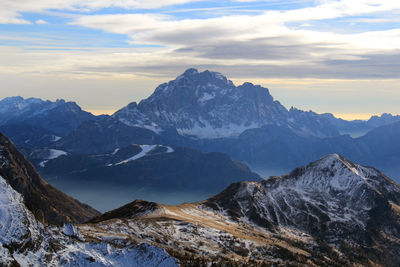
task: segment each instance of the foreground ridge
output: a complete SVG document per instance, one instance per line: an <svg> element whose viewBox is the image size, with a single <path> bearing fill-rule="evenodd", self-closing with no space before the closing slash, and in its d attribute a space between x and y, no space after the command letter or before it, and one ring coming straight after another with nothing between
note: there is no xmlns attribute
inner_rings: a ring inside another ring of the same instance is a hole
<svg viewBox="0 0 400 267"><path fill-rule="evenodd" d="M164 250L144 243L135 243L128 240L120 242L104 241L92 240L82 235L78 227L72 224L68 223L63 226L45 226L35 218L35 216L26 208L23 196L14 190L3 177L0 177L0 266L102 266L116 266L120 267L127 266L178 266L176 260L168 255Z"/></svg>
<svg viewBox="0 0 400 267"><path fill-rule="evenodd" d="M99 238L109 231L131 238L139 240L145 236L152 244L164 248L184 263L203 262L232 262L256 265L265 262L284 265L297 264L301 266L344 266L374 265L381 266L397 266L400 261L400 186L376 169L355 164L336 154L331 154L306 166L298 168L287 175L267 179L260 182L241 182L233 184L216 196L199 203L172 206L140 201L134 202L93 220L101 230L93 231L94 225L82 226L81 231L95 238Z"/></svg>
<svg viewBox="0 0 400 267"><path fill-rule="evenodd" d="M34 168L17 149L10 139L0 133L0 175L11 185L13 189L22 194L30 211L41 221L53 224L61 224L68 222L82 223L100 214L99 212L87 205L83 204L58 190L49 184L38 174Z"/></svg>

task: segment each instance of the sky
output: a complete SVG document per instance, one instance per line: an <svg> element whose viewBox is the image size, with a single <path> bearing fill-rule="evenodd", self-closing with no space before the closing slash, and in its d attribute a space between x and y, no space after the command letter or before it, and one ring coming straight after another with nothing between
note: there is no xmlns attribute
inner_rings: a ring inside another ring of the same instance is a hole
<svg viewBox="0 0 400 267"><path fill-rule="evenodd" d="M238 85L247 81L267 87L273 96L288 108L292 106L321 113L329 112L346 119L365 119L374 114L389 113L400 114L400 1L386 0L290 0L286 1L268 0L263 1L245 0L162 0L0 0L0 98L17 95L54 100L60 98L76 102L85 109L97 113L111 113L133 101L138 101L149 96L158 85L173 79L190 67L221 72Z"/></svg>

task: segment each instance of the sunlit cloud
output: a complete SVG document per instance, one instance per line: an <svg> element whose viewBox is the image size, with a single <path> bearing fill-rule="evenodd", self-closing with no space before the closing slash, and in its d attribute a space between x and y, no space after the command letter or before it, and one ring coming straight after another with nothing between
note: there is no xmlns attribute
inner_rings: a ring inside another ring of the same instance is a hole
<svg viewBox="0 0 400 267"><path fill-rule="evenodd" d="M323 97L316 92L333 89L334 84L341 86L339 90L359 93L356 84L363 84L373 91L372 84L379 85L381 80L389 81L384 85L391 89L400 83L397 79L400 68L400 22L396 22L400 9L400 1L378 1L370 0L348 1L320 0L264 1L238 0L221 3L188 0L150 1L139 0L125 1L97 0L81 1L41 0L37 1L27 0L15 1L5 0L0 2L0 24L20 24L13 31L4 26L0 30L0 74L30 79L38 76L52 81L57 77L64 79L130 81L137 83L141 81L165 81L173 78L189 67L215 70L223 73L238 82L250 81L259 82L268 87L279 88L288 94L277 95L288 105L292 105L290 95L294 92L305 92ZM91 109L107 110L113 107L99 107ZM349 110L342 113L362 113ZM154 88L146 88L147 95Z"/></svg>

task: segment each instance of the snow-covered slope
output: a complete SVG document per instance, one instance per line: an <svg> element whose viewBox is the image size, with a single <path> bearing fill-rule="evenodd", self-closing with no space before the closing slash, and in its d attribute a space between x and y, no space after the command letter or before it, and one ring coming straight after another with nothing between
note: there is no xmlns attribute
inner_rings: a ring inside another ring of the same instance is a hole
<svg viewBox="0 0 400 267"><path fill-rule="evenodd" d="M40 217L40 220L55 224L61 224L68 221L77 222L85 222L100 213L87 205L81 203L58 190L46 182L36 171L32 165L17 149L10 139L0 133L0 174L17 192L21 193L29 204L29 208L36 216ZM52 158L64 153L60 151L51 150L46 152L46 158Z"/></svg>
<svg viewBox="0 0 400 267"><path fill-rule="evenodd" d="M29 242L39 244L41 243L41 232L44 226L37 222L31 212L27 210L23 202L23 197L18 193L8 184L4 178L0 176L0 242L1 246L0 250L1 260L3 264L13 262L13 258L10 252L6 247L13 246L22 246L24 243Z"/></svg>
<svg viewBox="0 0 400 267"><path fill-rule="evenodd" d="M87 239L79 230L76 226L68 224L63 227L56 227L52 226L46 227L36 220L32 213L27 209L24 203L23 197L12 188L3 177L0 176L0 266L102 266L161 266L166 267L173 266L177 266L177 261L171 257L162 249L144 243L140 245L126 241L124 243L113 242L112 239L99 242L85 241Z"/></svg>
<svg viewBox="0 0 400 267"><path fill-rule="evenodd" d="M318 237L343 248L345 243L356 243L358 247L371 246L371 240L382 245L382 236L390 236L396 245L400 244L399 218L396 212L400 204L400 186L396 183L374 168L364 167L353 163L336 154L331 154L304 167L296 169L288 175L277 177L272 177L259 183L253 182L245 182L232 185L220 194L206 201L205 205L217 211L228 215L235 220L251 223L272 231L279 231L283 228L296 229Z"/></svg>
<svg viewBox="0 0 400 267"><path fill-rule="evenodd" d="M400 186L374 168L360 166L351 162L336 154L330 154L315 162L295 170L288 175L274 177L258 182L242 182L233 184L216 196L199 203L173 206L137 201L103 215L94 220L98 227L95 231L87 225L80 230L86 233L90 231L93 238L101 239L107 232L138 239L144 236L154 244L167 249L185 263L193 263L193 258L199 257L206 262L226 262L233 261L257 266L257 262L265 262L293 266L398 266L400 260ZM182 249L190 255L182 253Z"/></svg>
<svg viewBox="0 0 400 267"><path fill-rule="evenodd" d="M310 113L305 113L301 116L290 112L270 95L268 89L247 82L237 87L220 73L207 71L199 72L195 69L189 69L174 80L159 86L151 96L138 104L132 103L115 113L113 117L130 126L143 127L159 133L168 128L175 128L180 135L204 139L209 139L225 137L236 137L246 130L260 127L264 125L283 125L288 126L298 134L309 136L330 136L339 134L326 119L317 117Z"/></svg>

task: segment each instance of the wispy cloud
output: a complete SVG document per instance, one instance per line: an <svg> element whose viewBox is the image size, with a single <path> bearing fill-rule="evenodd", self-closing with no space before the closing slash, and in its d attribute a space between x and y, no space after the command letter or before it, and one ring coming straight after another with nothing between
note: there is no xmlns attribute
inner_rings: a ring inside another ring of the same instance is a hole
<svg viewBox="0 0 400 267"><path fill-rule="evenodd" d="M71 24L94 29L100 29L108 32L128 35L131 39L131 44L154 44L166 46L164 53L171 58L178 57L191 58L191 62L200 62L213 66L240 66L244 69L248 66L257 66L257 73L265 72L264 76L272 75L302 77L393 77L400 66L391 60L391 65L387 63L389 59L399 59L400 29L393 29L377 31L367 31L359 33L350 33L328 32L310 28L307 22L379 13L400 8L400 3L394 3L390 1L366 1L325 1L318 6L282 11L266 11L262 14L256 15L237 15L200 19L178 18L156 14L125 14L82 16L73 20ZM301 22L300 26L292 27L288 23Z"/></svg>
<svg viewBox="0 0 400 267"><path fill-rule="evenodd" d="M164 0L162 1L156 0L87 0L83 1L79 0L20 0L16 1L12 0L2 0L0 3L0 24L29 24L32 23L22 18L22 13L27 12L44 12L48 10L67 10L81 12L87 12L107 8L138 9L153 9L167 6L178 5L199 1L201 0Z"/></svg>

